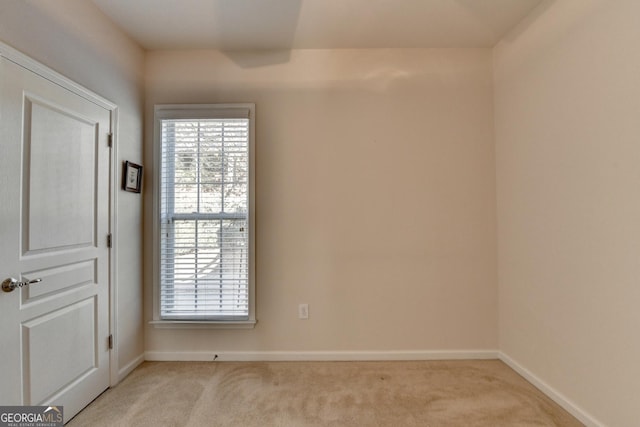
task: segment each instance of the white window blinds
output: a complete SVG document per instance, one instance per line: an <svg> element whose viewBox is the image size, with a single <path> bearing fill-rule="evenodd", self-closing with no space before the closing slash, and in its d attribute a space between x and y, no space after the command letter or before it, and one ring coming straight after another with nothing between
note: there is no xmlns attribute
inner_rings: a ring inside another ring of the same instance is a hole
<svg viewBox="0 0 640 427"><path fill-rule="evenodd" d="M160 119L161 145L160 236L160 319L165 320L247 320L250 316L250 293L249 202L250 164L249 159L250 133L248 111L241 109L229 111L218 110L211 114L180 115L185 117Z"/></svg>

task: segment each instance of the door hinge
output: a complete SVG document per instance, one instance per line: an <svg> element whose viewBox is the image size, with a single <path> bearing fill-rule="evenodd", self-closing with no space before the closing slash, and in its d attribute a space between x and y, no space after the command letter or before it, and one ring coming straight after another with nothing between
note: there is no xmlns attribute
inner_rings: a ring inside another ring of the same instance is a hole
<svg viewBox="0 0 640 427"><path fill-rule="evenodd" d="M107 236L107 246L108 248L112 248L112 235L110 232Z"/></svg>
<svg viewBox="0 0 640 427"><path fill-rule="evenodd" d="M109 349L113 349L113 336L111 333L108 338L108 345Z"/></svg>
<svg viewBox="0 0 640 427"><path fill-rule="evenodd" d="M108 147L112 147L113 143L113 133L109 133L108 136Z"/></svg>

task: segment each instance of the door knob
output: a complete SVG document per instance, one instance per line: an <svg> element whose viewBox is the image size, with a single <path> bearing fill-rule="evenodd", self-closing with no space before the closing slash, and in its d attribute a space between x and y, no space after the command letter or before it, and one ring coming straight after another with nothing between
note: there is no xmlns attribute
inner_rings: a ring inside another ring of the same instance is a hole
<svg viewBox="0 0 640 427"><path fill-rule="evenodd" d="M30 284L38 283L42 281L40 278L28 281L21 282L13 278L7 278L9 279L5 279L2 283L2 290L5 292L12 292L15 288L26 286Z"/></svg>

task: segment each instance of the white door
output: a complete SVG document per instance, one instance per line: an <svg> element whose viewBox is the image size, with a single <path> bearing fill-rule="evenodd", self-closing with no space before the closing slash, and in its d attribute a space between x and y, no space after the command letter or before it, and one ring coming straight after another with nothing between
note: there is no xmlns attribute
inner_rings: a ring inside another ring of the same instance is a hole
<svg viewBox="0 0 640 427"><path fill-rule="evenodd" d="M8 292L0 291L0 405L64 405L65 422L109 386L109 252L107 241L109 230L109 185L110 151L108 143L111 112L2 57L0 61L0 281L14 277L18 282L41 281Z"/></svg>

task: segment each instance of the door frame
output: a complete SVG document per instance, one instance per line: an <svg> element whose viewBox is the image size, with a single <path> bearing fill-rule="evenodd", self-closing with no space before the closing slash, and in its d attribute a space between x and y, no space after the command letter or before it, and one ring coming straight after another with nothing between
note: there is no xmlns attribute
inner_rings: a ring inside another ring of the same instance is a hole
<svg viewBox="0 0 640 427"><path fill-rule="evenodd" d="M0 58L4 58L97 105L110 111L110 119L111 147L109 160L110 164L109 170L110 176L109 181L109 232L112 236L108 262L109 279L108 284L108 296L109 332L113 337L113 347L109 353L109 386L112 387L119 382L118 352L117 321L117 239L117 214L117 191L119 187L117 170L118 124L118 109L117 105L37 61L0 41Z"/></svg>

